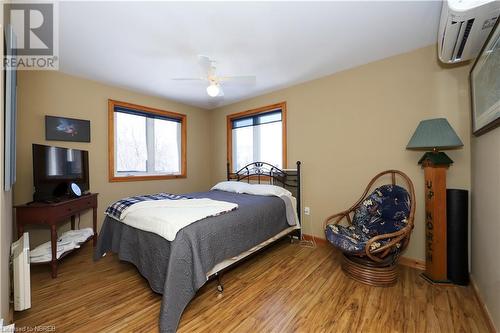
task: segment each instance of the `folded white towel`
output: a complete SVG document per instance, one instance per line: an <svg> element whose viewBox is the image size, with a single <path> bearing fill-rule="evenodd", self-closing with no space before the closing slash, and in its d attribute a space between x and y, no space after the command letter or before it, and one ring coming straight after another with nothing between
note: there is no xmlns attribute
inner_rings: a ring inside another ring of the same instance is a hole
<svg viewBox="0 0 500 333"><path fill-rule="evenodd" d="M81 243L85 241L94 234L92 228L85 228L83 229L66 231L59 237L59 241L73 241L77 243Z"/></svg>
<svg viewBox="0 0 500 333"><path fill-rule="evenodd" d="M37 247L30 252L30 260L33 262L41 262L50 261L52 257L51 250L51 245L50 241ZM63 253L74 249L79 247L79 245L73 242L68 242L61 245L58 241L57 246L56 258L59 259Z"/></svg>
<svg viewBox="0 0 500 333"><path fill-rule="evenodd" d="M64 232L58 239L57 243L56 258L59 259L64 253L80 247L80 244L92 237L94 233L92 228L85 228L78 230L72 230ZM52 257L51 242L49 241L38 246L34 249L30 251L30 261L35 263L46 262L51 261Z"/></svg>

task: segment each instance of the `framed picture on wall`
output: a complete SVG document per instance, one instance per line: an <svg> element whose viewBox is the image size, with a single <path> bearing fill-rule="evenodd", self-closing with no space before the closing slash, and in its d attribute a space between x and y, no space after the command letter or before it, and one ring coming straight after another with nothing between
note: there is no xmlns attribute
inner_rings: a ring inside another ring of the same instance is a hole
<svg viewBox="0 0 500 333"><path fill-rule="evenodd" d="M496 24L474 64L470 73L471 94L472 102L472 131L475 136L481 135L495 128L500 125L500 29L499 20Z"/></svg>
<svg viewBox="0 0 500 333"><path fill-rule="evenodd" d="M90 120L85 120L52 116L47 115L45 118L45 128L46 140L62 141L85 142L90 142Z"/></svg>

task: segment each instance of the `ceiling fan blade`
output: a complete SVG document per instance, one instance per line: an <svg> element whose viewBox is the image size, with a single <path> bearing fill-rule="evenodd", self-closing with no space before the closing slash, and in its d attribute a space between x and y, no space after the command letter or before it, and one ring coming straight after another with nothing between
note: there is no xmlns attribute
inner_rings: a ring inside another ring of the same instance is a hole
<svg viewBox="0 0 500 333"><path fill-rule="evenodd" d="M202 77L198 78L173 78L170 80L183 81L207 81L207 79L205 78L201 78Z"/></svg>
<svg viewBox="0 0 500 333"><path fill-rule="evenodd" d="M218 78L220 82L235 81L249 83L255 83L256 81L256 76L223 76Z"/></svg>
<svg viewBox="0 0 500 333"><path fill-rule="evenodd" d="M211 60L208 56L202 55L198 55L198 60L200 65L203 66L207 66L211 64Z"/></svg>
<svg viewBox="0 0 500 333"><path fill-rule="evenodd" d="M213 75L215 63L215 61L211 60L208 56L202 55L198 55L198 61L202 72L201 73L202 76L206 76Z"/></svg>
<svg viewBox="0 0 500 333"><path fill-rule="evenodd" d="M222 97L223 99L224 95L224 92L221 86L219 86L219 93L216 97L220 98Z"/></svg>

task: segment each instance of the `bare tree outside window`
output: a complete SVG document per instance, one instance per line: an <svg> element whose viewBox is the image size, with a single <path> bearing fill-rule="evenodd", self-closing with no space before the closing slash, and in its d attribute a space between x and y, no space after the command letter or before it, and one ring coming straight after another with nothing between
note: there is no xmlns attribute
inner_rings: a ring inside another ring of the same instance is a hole
<svg viewBox="0 0 500 333"><path fill-rule="evenodd" d="M110 110L113 122L111 130L114 136L112 150L113 172L109 174L112 181L136 180L147 179L148 176L156 179L163 177L185 177L185 141L185 116L173 113L110 100Z"/></svg>

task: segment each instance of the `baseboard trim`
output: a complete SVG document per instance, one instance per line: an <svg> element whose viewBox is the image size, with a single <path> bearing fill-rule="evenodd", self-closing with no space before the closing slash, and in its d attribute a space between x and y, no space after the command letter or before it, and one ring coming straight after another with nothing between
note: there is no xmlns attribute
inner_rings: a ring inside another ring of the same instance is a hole
<svg viewBox="0 0 500 333"><path fill-rule="evenodd" d="M425 270L426 266L424 261L403 256L399 258L399 264L405 266L420 270ZM329 245L329 242L324 238L308 234L303 234L303 239L306 240L311 241L315 241L317 245L324 246Z"/></svg>
<svg viewBox="0 0 500 333"><path fill-rule="evenodd" d="M495 333L499 331L497 331L491 316L485 303L484 303L476 283L475 282L472 275L470 277L470 283L472 287L475 296L480 306L481 310L483 314L486 319L489 330L491 333Z"/></svg>
<svg viewBox="0 0 500 333"><path fill-rule="evenodd" d="M304 240L310 241L314 241L317 245L324 246L328 245L330 243L325 239L317 236L306 234L302 234Z"/></svg>
<svg viewBox="0 0 500 333"><path fill-rule="evenodd" d="M425 261L407 257L403 256L399 258L399 264L405 266L419 270L425 271L426 267L426 265Z"/></svg>

